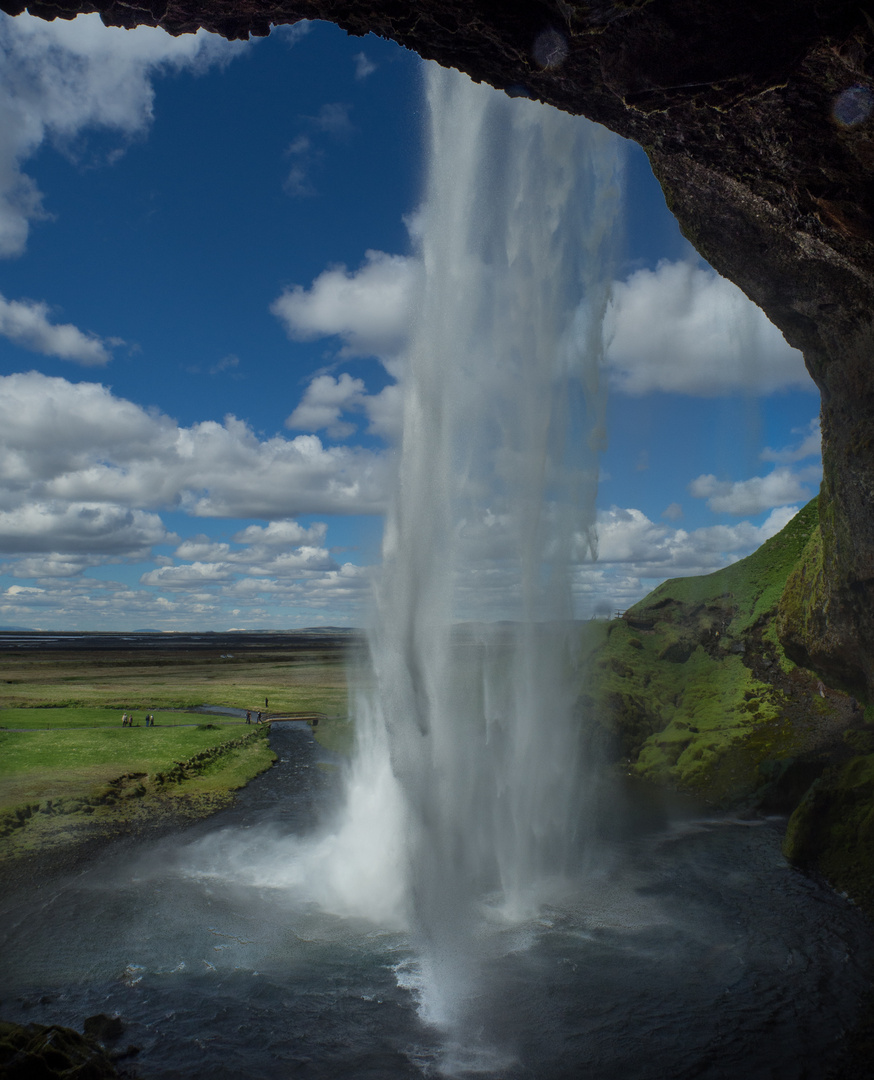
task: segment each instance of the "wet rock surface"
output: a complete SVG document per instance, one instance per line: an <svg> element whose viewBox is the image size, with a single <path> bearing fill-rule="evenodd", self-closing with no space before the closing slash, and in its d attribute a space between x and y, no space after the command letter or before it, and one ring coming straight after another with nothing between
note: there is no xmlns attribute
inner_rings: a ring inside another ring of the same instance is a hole
<svg viewBox="0 0 874 1080"><path fill-rule="evenodd" d="M131 1074L117 1068L115 1059L118 1055L109 1053L103 1044L104 1040L99 1032L121 1025L120 1020L102 1016L89 1017L85 1024L85 1035L65 1026L34 1024L23 1025L0 1020L0 1074L10 1080L50 1080L61 1077L71 1080L109 1080ZM134 1048L130 1048L121 1056L133 1056Z"/></svg>

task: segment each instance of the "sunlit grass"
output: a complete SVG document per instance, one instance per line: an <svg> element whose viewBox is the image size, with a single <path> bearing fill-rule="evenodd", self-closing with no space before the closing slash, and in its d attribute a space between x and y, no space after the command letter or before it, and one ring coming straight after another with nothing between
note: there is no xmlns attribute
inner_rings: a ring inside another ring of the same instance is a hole
<svg viewBox="0 0 874 1080"><path fill-rule="evenodd" d="M201 816L228 804L233 793L275 761L263 728L251 728L238 718L182 711L206 705L252 711L326 713L315 733L333 750L348 752L352 728L347 718L346 649L275 647L260 644L240 649L234 656L220 655L221 643L214 650L167 646L159 649L38 649L0 651L0 836L0 860L159 822ZM205 758L197 756L242 739L242 744ZM122 713L134 714L134 728L121 727ZM145 728L146 713L154 714L156 726Z"/></svg>
<svg viewBox="0 0 874 1080"><path fill-rule="evenodd" d="M239 726L213 729L197 728L84 729L15 731L0 732L0 811L26 802L52 798L86 797L101 786L124 774L139 773L150 775L171 768L175 762L188 759L207 748L239 738L242 730Z"/></svg>
<svg viewBox="0 0 874 1080"><path fill-rule="evenodd" d="M170 814L189 817L211 812L230 802L233 792L270 766L275 758L265 737L267 729L204 725L195 728L85 729L10 731L0 733L0 859L50 848L135 825L151 825Z"/></svg>
<svg viewBox="0 0 874 1080"><path fill-rule="evenodd" d="M0 728L11 729L40 729L61 730L81 728L121 728L122 712L116 709L85 707L44 708L25 708L0 709ZM152 711L156 727L176 727L180 725L195 725L207 722L220 725L239 724L240 719L219 715L173 711ZM146 710L133 714L134 726L141 726L145 724Z"/></svg>

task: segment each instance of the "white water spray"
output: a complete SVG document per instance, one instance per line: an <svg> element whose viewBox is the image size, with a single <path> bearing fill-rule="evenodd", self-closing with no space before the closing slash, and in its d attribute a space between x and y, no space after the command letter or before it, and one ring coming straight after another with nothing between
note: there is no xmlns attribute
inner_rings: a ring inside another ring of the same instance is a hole
<svg viewBox="0 0 874 1080"><path fill-rule="evenodd" d="M355 829L357 858L364 854L376 906L384 912L387 896L401 902L421 948L425 975L424 1012L432 1020L452 1027L476 990L484 910L510 919L530 915L577 850L587 811L579 695L578 641L574 631L573 564L591 549L602 411L598 377L618 206L619 143L603 129L532 102L515 100L434 65L429 69L430 164L421 229L422 284L405 379L405 412L398 490L386 527L376 629L370 637L375 679L356 704L360 749L350 780L347 830Z"/></svg>

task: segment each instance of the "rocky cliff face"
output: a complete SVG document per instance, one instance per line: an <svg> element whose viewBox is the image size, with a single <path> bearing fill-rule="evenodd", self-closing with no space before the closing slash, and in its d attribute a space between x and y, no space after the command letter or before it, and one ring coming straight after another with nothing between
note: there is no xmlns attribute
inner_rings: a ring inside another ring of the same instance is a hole
<svg viewBox="0 0 874 1080"><path fill-rule="evenodd" d="M874 694L874 330L874 0L511 0L36 0L0 0L0 8L14 15L25 9L48 20L97 10L111 26L155 25L179 35L203 27L231 38L268 34L271 25L307 19L329 19L355 35L374 32L517 95L531 96L598 121L644 146L686 236L718 271L738 284L802 351L821 393L825 475L820 506L822 537L818 617L787 631L787 649L848 685Z"/></svg>

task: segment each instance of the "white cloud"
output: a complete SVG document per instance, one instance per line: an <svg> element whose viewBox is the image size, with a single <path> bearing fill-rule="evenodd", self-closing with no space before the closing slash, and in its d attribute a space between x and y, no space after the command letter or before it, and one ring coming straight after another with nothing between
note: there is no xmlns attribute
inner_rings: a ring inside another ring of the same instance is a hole
<svg viewBox="0 0 874 1080"><path fill-rule="evenodd" d="M364 52L360 52L355 55L355 79L360 80L365 79L377 69L377 65L368 58Z"/></svg>
<svg viewBox="0 0 874 1080"><path fill-rule="evenodd" d="M268 556L252 563L247 572L255 576L298 577L303 574L310 574L314 572L334 571L340 568L329 552L322 548L311 546L303 546L294 551L270 552Z"/></svg>
<svg viewBox="0 0 874 1080"><path fill-rule="evenodd" d="M810 457L821 455L821 434L819 417L811 420L807 429L793 429L792 433L801 436L800 440L795 443L777 450L765 447L760 456L763 461L768 461L784 464L796 463Z"/></svg>
<svg viewBox="0 0 874 1080"><path fill-rule="evenodd" d="M5 553L30 552L72 553L81 552L131 556L147 554L153 545L171 541L174 537L166 529L158 515L140 510L105 504L42 502L28 502L14 509L0 511L0 551Z"/></svg>
<svg viewBox="0 0 874 1080"><path fill-rule="evenodd" d="M786 466L775 469L765 477L756 477L741 481L723 481L710 474L701 475L689 484L689 491L694 497L706 499L708 508L716 513L756 516L766 510L787 505L791 503L809 501L816 492L807 485L818 484L821 478L821 468L815 466L796 472Z"/></svg>
<svg viewBox="0 0 874 1080"><path fill-rule="evenodd" d="M140 579L142 584L151 585L173 589L190 589L230 581L233 576L233 569L229 564L196 562L179 566L165 566L146 573Z"/></svg>
<svg viewBox="0 0 874 1080"><path fill-rule="evenodd" d="M132 30L104 27L98 15L80 15L76 20L49 22L24 14L13 18L0 14L0 256L16 256L24 250L31 221L45 216L40 193L21 167L47 139L67 154L73 154L81 134L92 127L116 132L123 143L145 130L151 122L153 99L152 78L161 71L187 69L202 70L214 63L226 62L246 46L200 32L175 38L158 29L142 27Z"/></svg>
<svg viewBox="0 0 874 1080"><path fill-rule="evenodd" d="M403 392L399 384L389 384L377 394L366 396L363 400L363 406L370 422L368 432L382 437L391 442L399 440L403 421Z"/></svg>
<svg viewBox="0 0 874 1080"><path fill-rule="evenodd" d="M286 150L286 156L291 157L293 161L283 185L285 192L294 197L308 197L315 194L316 190L309 180L309 172L314 162L321 158L321 151L312 147L312 141L308 135L300 135L293 140Z"/></svg>
<svg viewBox="0 0 874 1080"><path fill-rule="evenodd" d="M105 342L95 335L84 333L73 325L52 323L49 319L49 309L47 304L33 301L8 301L0 294L0 334L14 343L34 352L78 362L87 366L105 365L112 358Z"/></svg>
<svg viewBox="0 0 874 1080"><path fill-rule="evenodd" d="M340 355L391 358L401 350L408 332L414 286L419 272L419 262L412 258L370 250L362 267L350 274L344 265L328 269L314 280L309 290L297 285L287 289L271 305L270 311L280 319L293 340L309 340L324 336L338 336L345 342Z"/></svg>
<svg viewBox="0 0 874 1080"><path fill-rule="evenodd" d="M337 380L327 373L313 379L306 391L303 399L286 421L286 426L293 429L313 431L324 429L334 438L344 438L355 431L355 426L340 421L341 412L361 408L365 392L364 380L352 378L348 373L342 373Z"/></svg>
<svg viewBox="0 0 874 1080"><path fill-rule="evenodd" d="M232 537L235 542L266 547L276 546L285 548L305 544L312 544L324 541L328 528L324 522L317 522L306 528L292 520L270 522L266 527L251 525Z"/></svg>
<svg viewBox="0 0 874 1080"><path fill-rule="evenodd" d="M93 505L151 509L180 508L195 516L285 519L304 513L380 513L385 503L387 483L386 461L380 454L353 448L324 446L316 435L259 439L245 423L232 417L183 427L157 411L150 412L115 396L105 387L94 383L75 384L33 372L0 378L0 508L9 511L31 505Z"/></svg>
<svg viewBox="0 0 874 1080"><path fill-rule="evenodd" d="M102 554L78 555L52 553L47 555L22 558L7 564L0 564L3 571L19 578L68 578L80 575L84 570L108 562L107 558Z"/></svg>
<svg viewBox="0 0 874 1080"><path fill-rule="evenodd" d="M346 103L326 103L321 106L316 116L307 118L316 129L334 135L345 133L351 129L351 123L349 118L350 106Z"/></svg>
<svg viewBox="0 0 874 1080"><path fill-rule="evenodd" d="M319 522L311 529L305 529L294 522L281 522L268 542L263 541L269 532L269 527L251 526L237 535L246 538L239 547L233 548L227 543L210 541L207 537L200 536L183 541L175 551L177 559L189 561L198 567L221 567L223 573L245 574L257 577L275 576L280 577L308 575L312 573L339 569L334 558L318 541L324 537L326 526ZM179 566L166 567L167 572L148 574L141 580L151 584L173 580L181 570ZM283 535L288 538L284 543L278 538Z"/></svg>
<svg viewBox="0 0 874 1080"><path fill-rule="evenodd" d="M287 194L294 197L311 197L318 191L311 180L311 175L323 162L324 152L319 143L306 133L301 133L293 139L287 148L286 155L292 158L292 163L283 185ZM337 140L353 130L349 115L351 107L345 103L325 103L316 115L300 117L312 130Z"/></svg>
<svg viewBox="0 0 874 1080"><path fill-rule="evenodd" d="M312 380L301 402L286 420L286 426L293 429L315 431L323 429L334 439L344 439L356 431L356 425L340 418L343 413L365 413L369 419L368 433L378 435L393 442L400 437L403 409L402 392L398 384L391 384L375 395L367 395L363 380L353 378L347 373L342 373L337 379L327 374L320 375Z"/></svg>
<svg viewBox="0 0 874 1080"><path fill-rule="evenodd" d="M787 525L798 511L798 507L781 507L771 512L762 526L743 521L736 525L716 525L690 530L674 528L652 522L641 510L615 508L597 513L597 566L603 572L621 565L623 573L634 578L661 579L710 573L751 553ZM650 583L644 592L654 587Z"/></svg>
<svg viewBox="0 0 874 1080"><path fill-rule="evenodd" d="M791 387L816 391L798 351L791 348L766 316L737 287L711 270L694 264L662 261L655 271L644 269L634 273L624 282L615 282L605 325L606 363L614 389L634 396L658 391L708 397L737 392L766 394Z"/></svg>

